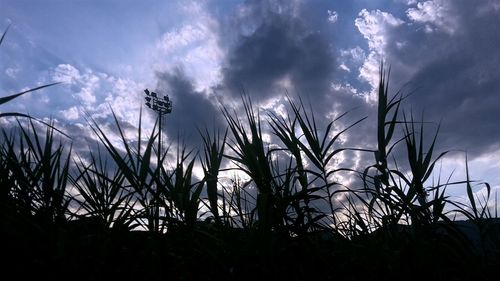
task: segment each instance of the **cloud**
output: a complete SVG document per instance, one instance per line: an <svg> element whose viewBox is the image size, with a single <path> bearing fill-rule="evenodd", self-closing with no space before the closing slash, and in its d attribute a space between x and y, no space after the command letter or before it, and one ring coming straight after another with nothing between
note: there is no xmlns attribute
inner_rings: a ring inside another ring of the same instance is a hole
<svg viewBox="0 0 500 281"><path fill-rule="evenodd" d="M170 53L176 60L168 59L164 62L165 67L158 67L158 90L170 94L174 102L172 115L167 117L168 133L171 137L183 131L190 136L199 136L195 126L203 127L210 120L215 120L215 127L226 127L225 123L220 120L221 115L216 105L214 93L223 98L224 103L236 107L240 106L240 96L244 90L256 105L282 97L286 89L295 96L301 95L306 101L322 107L318 110L318 116L326 116L332 109L323 99L331 100L332 90L331 83L337 68L329 38L318 31L318 27L306 24L304 9L300 1L247 1L237 6L231 15L224 17L215 17L216 11L209 15L203 5L191 3L189 7L191 21L164 34L158 46L159 50ZM192 70L192 66L208 69L201 74ZM209 87L200 87L200 80L209 81L201 84ZM323 19L322 25L326 26L330 23ZM330 16L334 17L337 13L330 10ZM352 107L353 101L349 101L347 107ZM187 116L186 112L196 112ZM211 79L204 79L210 74Z"/></svg>
<svg viewBox="0 0 500 281"><path fill-rule="evenodd" d="M55 68L53 76L53 81L58 82L69 84L76 84L79 79L81 79L80 71L76 68L73 66L69 64L60 64Z"/></svg>
<svg viewBox="0 0 500 281"><path fill-rule="evenodd" d="M368 42L368 45L370 49L378 52L383 53L384 48L388 42L389 39L387 30L396 27L401 26L404 22L404 21L387 12L383 12L379 10L369 11L364 9L358 14L358 18L355 20L355 24L359 31L365 38Z"/></svg>
<svg viewBox="0 0 500 281"><path fill-rule="evenodd" d="M167 90L172 101L172 112L166 116L165 130L171 141L175 141L178 136L181 142L186 144L188 148L195 149L200 149L202 144L200 135L198 130L204 131L204 129L219 128L217 129L225 128L225 123L222 119L222 115L219 109L218 102L213 94L211 95L204 91L197 91L192 83L191 79L189 79L180 67L170 72L157 72L158 84L157 89Z"/></svg>
<svg viewBox="0 0 500 281"><path fill-rule="evenodd" d="M341 84L345 82L349 83L353 83L357 85L360 84L357 78L358 70L365 61L366 57L366 52L359 46L344 49L340 48L337 51L337 57L338 65L337 69L344 71L343 75L339 75L339 73L336 73L336 78L332 84ZM359 92L362 92L360 87Z"/></svg>
<svg viewBox="0 0 500 281"><path fill-rule="evenodd" d="M475 2L465 1L417 1L409 3L404 14L377 10L362 10L355 21L356 27L366 41L367 48L360 45L340 50L338 60L354 74L358 70L360 80L368 83L370 87L366 92L358 84L337 80L332 85L335 89L363 93L369 103L376 102L375 91L378 85L380 61L384 60L391 68L390 91L394 93L401 88L405 93L415 90L414 94L403 103L407 112L412 111L418 120L423 112L425 120L435 123L425 125L426 138L432 137L437 127L437 123L442 119L436 152L451 150L448 163L460 162L455 155L458 150L467 150L471 166L476 165L476 169L471 171L471 175L494 183L497 179L493 175L497 173L495 163L500 162L500 132L496 129L500 120L500 112L494 107L500 103L500 81L495 73L499 73L500 51L496 47L499 43L499 39L491 35L500 33L500 11L494 1ZM374 135L373 120L360 125L359 131L364 137L349 133L357 147L368 147L375 142L370 136ZM393 151L401 170L407 169L407 158L400 149ZM374 108L366 108L361 112L365 112L370 116L374 116ZM484 159L484 155L491 155L487 161L471 161L477 159ZM465 175L461 174L455 180L463 180ZM369 156L365 155L361 158L364 163ZM452 169L442 173L446 177ZM464 189L460 189L456 194L463 194ZM360 58L357 63L355 57Z"/></svg>
<svg viewBox="0 0 500 281"><path fill-rule="evenodd" d="M174 27L163 33L160 39L156 41L155 48L152 52L152 68L158 72L169 72L176 67L182 67L187 76L192 77L194 87L198 90L208 89L215 84L219 83L220 77L220 62L223 55L220 51L217 33L219 28L218 23L206 10L202 2L182 2L178 11L183 14L185 19L179 25Z"/></svg>
<svg viewBox="0 0 500 281"><path fill-rule="evenodd" d="M429 1L421 2L417 3L417 7L408 9L406 13L409 19L415 22L421 23L425 23L425 32L434 32L436 27L450 34L454 33L457 27L457 23L455 18L453 16L452 6L446 1L442 0L435 0L433 1Z"/></svg>
<svg viewBox="0 0 500 281"><path fill-rule="evenodd" d="M361 47L357 46L356 47L348 49L342 49L340 50L340 54L342 58L351 60L355 63L359 63L363 62L366 58L366 56L365 52Z"/></svg>
<svg viewBox="0 0 500 281"><path fill-rule="evenodd" d="M74 106L65 110L61 110L60 112L64 117L65 119L70 120L75 120L79 119L80 115L79 116L79 111L78 107Z"/></svg>
<svg viewBox="0 0 500 281"><path fill-rule="evenodd" d="M15 79L17 75L17 74L20 70L20 68L16 67L11 68L11 67L5 69L5 74L9 77Z"/></svg>
<svg viewBox="0 0 500 281"><path fill-rule="evenodd" d="M96 114L98 114L102 117L106 117L111 115L110 108L112 108L114 112L120 120L126 121L130 123L138 122L140 109L144 105L143 95L144 85L129 78L123 78L111 76L106 77L103 87L106 89L106 95L103 100L103 101L96 109ZM151 125L152 121L147 119L145 121L150 123L147 125Z"/></svg>
<svg viewBox="0 0 500 281"><path fill-rule="evenodd" d="M378 10L370 11L363 9L359 14L355 21L355 25L366 40L368 44L369 52L363 64L359 69L359 78L363 81L368 82L372 88L371 92L366 95L367 100L374 103L376 100L375 90L379 81L380 63L386 55L385 50L392 40L391 33L401 27L404 23L404 21L389 13ZM355 48L356 53L352 54L359 58L364 54Z"/></svg>
<svg viewBox="0 0 500 281"><path fill-rule="evenodd" d="M471 158L500 148L500 131L495 129L500 119L500 112L495 108L500 102L500 81L495 73L500 73L500 50L494 46L500 45L500 38L491 35L500 33L500 10L495 8L494 0L481 2L436 0L414 3L406 11L406 18L400 18L380 10L361 11L356 22L358 29L367 41L370 52L359 69L359 78L371 84L373 93L377 86L379 62L383 59L392 67L391 80L393 93L408 82L412 83L405 88L407 92L417 90L405 103L407 110L413 109L416 116L420 116L423 111L425 120L437 122L443 118L439 140L442 148L453 149L468 149ZM428 132L435 130L435 126L429 125Z"/></svg>
<svg viewBox="0 0 500 281"><path fill-rule="evenodd" d="M200 24L195 25L187 24L179 29L175 29L164 34L161 38L157 43L159 49L166 54L170 54L182 48L198 43L207 39L208 35L208 27Z"/></svg>
<svg viewBox="0 0 500 281"><path fill-rule="evenodd" d="M59 64L52 72L52 80L56 82L62 82L64 87L64 94L72 98L60 100L58 104L59 111L65 119L72 120L78 119L82 117L78 112L85 112L96 118L106 119L112 116L111 108L119 118L123 120L139 120L139 110L143 103L142 97L143 85L129 78L116 77L103 72L98 72L88 68L82 70L70 64Z"/></svg>
<svg viewBox="0 0 500 281"><path fill-rule="evenodd" d="M313 19L329 9L311 9L301 1L247 1L237 7L235 15L219 26L226 26L219 36L225 43L226 58L223 62L221 84L215 89L224 94L224 98L233 99L239 97L244 89L255 105L280 114L287 105L283 97L286 89L295 102L299 96L309 111L309 104L314 112L320 135L332 119L347 111L354 111L334 124L334 130L339 131L372 112L371 105L364 102L358 89L340 78L348 65L342 63L348 61L359 65L364 61L365 53L360 47L346 49L345 58L335 58L334 38L328 37L328 32L321 32L330 28L331 24L323 17L321 22ZM372 123L365 122L343 135L341 146L366 148L373 139L370 134L374 132ZM363 154L337 160L348 167L367 161Z"/></svg>
<svg viewBox="0 0 500 281"><path fill-rule="evenodd" d="M398 49L391 45L389 59L401 63L397 68L409 74L407 79L420 88L412 101L417 104L416 109L425 111L426 117L434 121L444 117L441 134L442 140L445 147L470 150L472 157L500 147L500 131L495 129L500 121L500 112L496 107L500 102L500 81L495 73L500 73L500 50L496 47L500 42L500 38L491 35L500 33L500 12L492 8L488 12L484 11L486 6L490 5L487 1L477 5L467 1L439 1L438 3L448 8L443 11L454 11L453 14L446 14L447 18L456 24L453 28L454 32L450 33L449 25L445 28L430 34L420 30L404 33L397 33L398 37L407 42L404 48Z"/></svg>
<svg viewBox="0 0 500 281"><path fill-rule="evenodd" d="M338 18L338 13L336 11L328 10L327 9L328 16L327 20L331 23L333 23L337 22Z"/></svg>
<svg viewBox="0 0 500 281"><path fill-rule="evenodd" d="M100 80L99 76L95 74L92 70L88 69L82 74L78 69L73 66L69 64L60 64L54 69L54 73L51 79L55 82L61 82L71 87L74 93L71 95L81 102L85 107L89 107L93 106L96 102L96 98L95 93L98 89L100 84Z"/></svg>
<svg viewBox="0 0 500 281"><path fill-rule="evenodd" d="M335 67L335 60L327 40L322 35L306 24L300 16L301 6L295 2L273 1L247 1L239 7L239 11L231 20L228 28L220 38L233 38L235 44L229 44L227 53L222 70L222 87L226 88L229 95L240 96L243 88L256 101L267 99L284 92L284 85L289 85L300 93L318 97L325 95L329 90L329 86Z"/></svg>
<svg viewBox="0 0 500 281"><path fill-rule="evenodd" d="M443 117L439 142L447 149L468 149L470 158L478 159L489 153L492 158L478 164L482 167L500 161L498 152L500 148L500 112L497 108L500 103L500 53L498 49L500 29L500 5L498 1L436 0L431 1L395 0L395 5L381 6L381 1L356 1L348 2L315 1L314 5L302 0L249 0L239 4L214 1L185 1L169 6L168 10L175 18L168 21L148 15L147 28L137 23L137 30L128 28L124 38L135 38L126 45L137 47L122 49L115 55L116 49L103 48L98 56L85 50L88 66L80 66L74 56L69 62L39 48L48 42L22 40L12 37L23 32L11 32L3 45L5 79L0 77L2 89L8 92L16 91L35 82L60 81L65 84L49 95L26 95L19 105L46 116L55 113L75 135L89 135L88 130L80 129L82 112L88 112L106 127L112 123L110 107L129 130L134 130L143 98L142 90L154 83L143 78L158 80L157 92L169 94L174 103L173 113L166 117L166 133L173 142L179 133L190 147L200 148L197 126L202 129L206 126L225 127L217 102L221 97L227 105L239 100L242 88L246 90L256 105L271 110L283 112L283 91L288 90L293 98L301 96L306 104L311 103L319 128L346 110L358 108L337 124L339 129L365 116L372 117L344 135L342 146L373 147L375 133L375 91L378 82L380 61L384 60L392 67L391 90L396 90L409 81L407 91L418 90L406 102L406 109L412 109L417 117L425 109L425 120L438 121ZM366 162L373 159L372 154L351 153L342 158L343 164L362 168ZM127 75L121 75L106 69L105 64L115 64L128 56L129 49L141 54L130 52L130 60L123 61ZM150 129L156 115L145 108L143 120ZM112 28L98 36L100 42L111 42L106 34L118 30ZM76 52L70 48L58 54L65 58ZM43 80L48 68L54 69L49 79ZM76 43L82 38L70 37ZM435 129L435 125L429 125L429 132ZM495 170L485 168L491 175ZM235 111L241 105L235 102ZM97 42L90 40L88 46Z"/></svg>

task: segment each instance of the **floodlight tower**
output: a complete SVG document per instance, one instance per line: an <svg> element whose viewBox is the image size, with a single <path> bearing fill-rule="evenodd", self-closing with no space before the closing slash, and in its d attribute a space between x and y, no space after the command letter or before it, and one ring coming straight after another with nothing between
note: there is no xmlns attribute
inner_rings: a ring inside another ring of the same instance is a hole
<svg viewBox="0 0 500 281"><path fill-rule="evenodd" d="M145 102L146 106L154 111L158 114L158 124L159 128L158 137L158 148L157 169L159 170L162 163L162 127L163 119L166 114L170 114L172 110L172 103L167 95L160 98L156 92L151 92L147 89L145 89L144 92L146 94L145 98ZM152 227L156 232L160 231L160 208L158 188L155 196L153 204L154 208L154 218L153 222L150 222L150 227Z"/></svg>
<svg viewBox="0 0 500 281"><path fill-rule="evenodd" d="M161 141L162 133L162 127L163 119L166 114L170 114L172 110L172 103L167 94L163 97L159 97L157 93L151 92L146 88L144 91L146 95L145 99L146 103L145 102L146 106L154 111L158 114L159 131L158 138L158 168L161 164L161 153L162 139Z"/></svg>

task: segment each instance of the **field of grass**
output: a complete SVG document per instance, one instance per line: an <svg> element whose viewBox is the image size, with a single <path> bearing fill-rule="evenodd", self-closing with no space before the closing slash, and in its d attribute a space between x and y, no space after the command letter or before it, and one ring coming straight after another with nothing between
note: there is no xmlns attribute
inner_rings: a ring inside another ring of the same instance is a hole
<svg viewBox="0 0 500 281"><path fill-rule="evenodd" d="M414 278L457 280L494 280L500 264L500 223L488 208L490 185L484 182L488 194L483 198L476 198L469 174L461 182L429 181L436 164L447 152L434 152L438 133L434 132L428 144L424 124L401 110L404 97L400 92L390 96L387 73L381 68L378 96L377 142L375 150L342 147L338 139L355 125L369 120L360 119L339 132L335 131L338 118L321 129L312 111L306 110L302 102L290 99L288 117L271 114L262 118L249 99L243 98L245 111L242 117L227 108L220 110L227 122L227 131L202 133L204 149L192 152L188 148L168 146L160 151L156 143L159 137L158 125L146 136L139 120L136 140L127 138L115 116L116 128L122 138L120 146L111 141L96 121L88 116L88 124L99 140L99 148L84 155L73 154L70 141L54 126L19 113L1 114L0 117L19 117L18 126L12 130L3 129L0 142L0 228L3 259L1 268L15 281L35 274L43 279L107 280L111 279L168 280L250 280L270 279L289 280L339 279L344 280ZM373 164L360 171L334 165L335 158L346 150L374 154ZM452 201L445 190L452 185L462 185L468 194L469 204ZM403 172L393 156L395 146L405 150L409 170ZM359 186L350 186L338 181L338 173L346 173L358 178ZM262 128L265 124L279 142L271 144L263 142ZM228 171L226 163L232 163L231 171L246 175L229 180L220 175ZM0 98L0 105L28 92ZM195 175L195 167L202 167L202 178ZM400 139L393 139L401 130L403 134ZM456 221L457 214L467 220Z"/></svg>

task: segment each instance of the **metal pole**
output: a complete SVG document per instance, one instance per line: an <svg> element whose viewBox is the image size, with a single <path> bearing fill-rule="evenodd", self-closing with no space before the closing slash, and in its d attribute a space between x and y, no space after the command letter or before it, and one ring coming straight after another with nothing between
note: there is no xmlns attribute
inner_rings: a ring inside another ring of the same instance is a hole
<svg viewBox="0 0 500 281"><path fill-rule="evenodd" d="M159 130L158 135L157 166L158 178L161 174L162 158L162 137L163 121L164 115L171 113L172 107L172 103L168 97L164 95L162 100L155 92L151 92L147 89L144 90L146 96L145 98L146 102L146 106L147 106L158 114L158 128ZM156 189L154 196L154 200L153 204L154 210L154 220L151 227L157 232L160 230L160 225L159 220L160 214L159 195L160 193L158 183Z"/></svg>
<svg viewBox="0 0 500 281"><path fill-rule="evenodd" d="M162 164L161 162L162 152L161 154L162 142L162 113L160 112L158 113L159 123L158 141L158 170Z"/></svg>
<svg viewBox="0 0 500 281"><path fill-rule="evenodd" d="M158 153L157 164L158 178L160 177L161 171L160 167L162 166L161 159L162 154L161 151L161 147L162 125L162 113L158 112L159 123L158 142ZM155 230L157 233L160 229L159 217L160 217L159 189L158 183L157 185L156 183L155 198Z"/></svg>

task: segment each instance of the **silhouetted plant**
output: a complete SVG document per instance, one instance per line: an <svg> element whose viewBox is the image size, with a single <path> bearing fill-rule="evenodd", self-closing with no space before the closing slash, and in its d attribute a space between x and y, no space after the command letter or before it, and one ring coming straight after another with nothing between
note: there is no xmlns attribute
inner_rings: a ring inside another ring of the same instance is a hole
<svg viewBox="0 0 500 281"><path fill-rule="evenodd" d="M219 198L218 187L219 184L218 177L221 167L223 159L227 136L227 129L221 140L219 134L214 134L214 138L207 132L202 136L204 144L204 156L201 161L205 177L204 180L206 183L207 194L210 210L212 213L217 224L221 224L222 222L219 213L219 206L218 202Z"/></svg>
<svg viewBox="0 0 500 281"><path fill-rule="evenodd" d="M498 241L493 239L497 224L492 222L494 216L488 207L491 190L490 184L482 183L486 191L483 198L476 197L466 157L466 178L461 181L431 181L435 166L448 152L435 153L439 126L427 145L425 121L414 121L413 115L402 112L403 92L389 96L389 74L381 66L378 94L376 149L341 147L339 140L342 135L367 118L362 118L342 128L337 128L345 112L321 128L312 110L306 111L302 100L295 102L288 97L289 112L284 117L270 112L264 122L248 97L243 99L244 115L221 108L229 129L223 132L202 133L203 151L192 151L178 142L176 152L155 145L161 133L157 121L149 134L144 133L141 111L135 140L128 139L116 115L112 112L119 139L117 145L98 122L88 116L88 123L98 139L98 150L71 158L72 149L56 141L54 123L49 123L43 136L31 118L27 126L19 121L17 131L2 130L0 149L0 198L1 224L12 240L40 247L39 253L47 253L46 249L57 248L45 264L57 261L71 269L70 262L63 263L66 256L76 256L79 264L93 263L98 271L133 271L136 276L156 278L165 270L181 279L206 274L209 279L215 276L230 279L261 275L299 279L311 276L310 272L320 272L331 279L338 272L367 277L359 268L363 267L384 277L394 269L408 270L409 266L430 266L430 254L438 253L449 266L468 266L472 272L484 265L474 259L499 253L485 250L492 245L498 247ZM333 161L344 151L370 152L375 154L375 163L362 171L336 165ZM482 256L469 249L475 247L452 217L458 214L464 216L478 227L483 248ZM445 192L451 185L465 185L469 203L454 202ZM362 187L347 186L334 176L343 172L360 175ZM405 171L394 157L395 147L403 147L409 170ZM263 127L267 127L279 143L266 143L263 139ZM28 92L0 98L0 105ZM198 165L204 173L198 179L194 172ZM40 233L49 233L40 242L36 242ZM232 178L225 178L223 172L235 172ZM8 253L17 253L17 246L10 246ZM105 268L104 263L113 263L117 268ZM331 263L338 267L334 274L329 269ZM15 113L0 116L28 116ZM105 231L114 228L124 231ZM28 237L32 230L36 237ZM394 140L400 131L401 138Z"/></svg>
<svg viewBox="0 0 500 281"><path fill-rule="evenodd" d="M3 179L9 184L2 186L11 197L20 212L35 216L40 221L46 223L61 223L65 221L69 199L66 192L69 173L71 149L66 150L62 143L55 144L53 126L47 127L44 137L40 136L34 123L29 121L29 131L18 121L19 129L17 138L12 131L10 137L4 129L3 134L4 138L0 152L0 156L6 166L3 172Z"/></svg>
<svg viewBox="0 0 500 281"><path fill-rule="evenodd" d="M204 179L193 183L193 168L195 163L196 157L194 157L189 161L190 154L184 148L177 151L177 156L176 165L174 170L165 182L165 187L168 191L168 193L173 203L175 215L174 218L179 222L184 223L189 227L193 227L199 216L200 195L204 184ZM183 166L187 163L186 167Z"/></svg>
<svg viewBox="0 0 500 281"><path fill-rule="evenodd" d="M138 127L138 132L137 147L133 149L124 133L116 116L113 111L113 115L123 146L123 150L115 146L98 124L94 120L91 126L92 129L106 149L124 178L125 187L132 190L134 198L138 204L138 208L132 208L132 214L138 224L152 232L163 232L165 228L164 221L169 219L172 215L172 206L161 202L162 198L169 197L166 189L162 188L166 179L161 178L165 173L162 166L152 166L153 155L155 146L154 143L158 135L156 124L148 138L144 150L142 147L143 143L142 138L142 113ZM156 155L156 157L166 158L167 151L162 155ZM161 213L160 206L167 207Z"/></svg>
<svg viewBox="0 0 500 281"><path fill-rule="evenodd" d="M295 160L294 173L296 173L301 186L301 191L296 196L302 196L305 209L296 204L294 206L299 218L302 220L306 217L308 222L303 222L303 225L311 226L315 225L326 216L335 228L337 224L336 213L340 206L339 202L335 202L334 196L340 192L345 192L342 188L342 184L333 179L335 174L342 171L353 171L348 168L335 168L332 164L338 154L347 150L364 150L355 148L334 147L339 137L352 127L363 121L366 117L359 120L348 126L337 133L333 134L332 131L336 122L347 114L347 112L330 121L323 132L322 136L318 135L320 131L317 126L314 114L312 112L309 114L304 110L304 106L301 100L299 106L289 99L289 103L293 113L293 117L288 114L287 119L279 117L273 114L270 115L270 125L274 133L282 142L285 150L289 152ZM311 208L309 202L318 199L323 199L329 208L329 215L318 211L317 208ZM326 196L318 196L318 191L326 192ZM312 167L305 169L305 162L312 164ZM296 135L299 129L303 136ZM303 160L302 152L307 157ZM292 166L288 170L292 170Z"/></svg>
<svg viewBox="0 0 500 281"><path fill-rule="evenodd" d="M246 119L249 128L247 130L243 123L235 116L230 114L228 110L224 108L223 113L233 137L234 144L227 144L236 156L225 155L230 159L238 166L238 169L246 173L253 181L258 191L256 205L258 220L258 226L263 232L267 232L276 227L280 228L283 224L283 218L282 214L278 214L276 209L277 191L278 188L273 180L273 176L269 152L265 147L262 137L262 132L259 117L255 112L250 101L245 101L244 104Z"/></svg>
<svg viewBox="0 0 500 281"><path fill-rule="evenodd" d="M125 183L125 177L120 169L116 169L113 172L107 160L97 145L97 153L91 151L89 157L90 163L87 164L81 157L76 164L76 168L75 175L70 178L71 183L78 193L74 198L79 208L75 212L75 216L80 217L98 217L103 221L108 228L115 227L133 229L138 225L131 220L131 214L134 209L134 205L132 201L134 193Z"/></svg>

